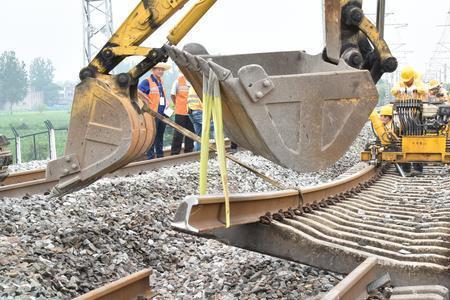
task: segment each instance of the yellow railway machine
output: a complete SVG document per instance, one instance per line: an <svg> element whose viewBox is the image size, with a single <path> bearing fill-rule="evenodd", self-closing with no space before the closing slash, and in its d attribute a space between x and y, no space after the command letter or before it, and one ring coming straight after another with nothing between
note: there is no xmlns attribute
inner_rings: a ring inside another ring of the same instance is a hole
<svg viewBox="0 0 450 300"><path fill-rule="evenodd" d="M369 143L361 154L361 160L377 164L381 162L405 163L412 162L431 162L450 163L450 149L449 132L450 106L447 102L431 101L423 101L419 99L407 99L405 100L398 100L393 103L393 116L392 123L388 126L374 126L378 138L374 141Z"/></svg>

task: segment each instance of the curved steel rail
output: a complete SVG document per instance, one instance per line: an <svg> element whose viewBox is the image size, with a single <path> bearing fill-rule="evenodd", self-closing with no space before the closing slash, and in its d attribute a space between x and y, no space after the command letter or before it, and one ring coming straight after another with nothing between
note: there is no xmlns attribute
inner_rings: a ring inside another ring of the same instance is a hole
<svg viewBox="0 0 450 300"><path fill-rule="evenodd" d="M364 164L364 167L355 173L347 176L341 176L336 180L331 182L304 188L300 191L296 189L258 193L250 193L230 194L231 225L237 225L251 223L259 221L261 217L268 213L275 213L309 205L327 205L324 201L328 198L344 193L360 185L365 184L374 179L380 173L380 168ZM225 223L224 209L225 202L223 195L206 195L204 196L188 196L180 205L175 215L172 225L179 230L193 232L197 233L219 228L224 227Z"/></svg>
<svg viewBox="0 0 450 300"><path fill-rule="evenodd" d="M270 200L270 193L263 193L250 200L242 196L236 198L231 209L235 222L231 228L225 228L223 222L223 206L220 197L192 197L183 203L178 210L174 225L178 229L197 235L218 240L230 245L305 264L339 273L349 273L370 256L377 258L377 267L374 272L377 278L387 272L391 275L393 286L430 285L439 285L450 289L450 200L445 192L450 185L450 177L437 166L427 165L421 176L404 178L398 175L393 167L382 168L366 167L324 185L302 189L303 197L295 196L294 190L278 192ZM258 214L263 218L257 219Z"/></svg>

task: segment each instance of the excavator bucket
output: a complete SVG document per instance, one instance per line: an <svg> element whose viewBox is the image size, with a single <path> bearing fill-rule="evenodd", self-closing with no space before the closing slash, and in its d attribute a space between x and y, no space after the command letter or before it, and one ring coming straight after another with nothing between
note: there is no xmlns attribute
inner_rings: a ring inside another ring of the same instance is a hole
<svg viewBox="0 0 450 300"><path fill-rule="evenodd" d="M84 80L76 87L68 132L67 142L64 156L48 163L46 174L47 179L59 179L59 183L52 192L58 196L81 188L93 182L105 174L120 168L127 164L146 151L153 142L155 134L155 123L153 118L147 114L139 114L139 107L142 107L142 99L131 100L129 95L119 87L115 76L97 74L97 78L89 78Z"/></svg>
<svg viewBox="0 0 450 300"><path fill-rule="evenodd" d="M310 55L299 51L218 56L202 55L194 55L171 46L165 46L169 54L200 96L202 93L203 77L208 75L211 68L219 78L223 108L223 117L226 132L230 139L241 146L278 164L299 171L312 171L321 169L331 165L341 157L355 139L368 119L370 113L377 103L378 95L375 85L368 71L356 69L349 66L341 59L337 65L324 61L321 55Z"/></svg>

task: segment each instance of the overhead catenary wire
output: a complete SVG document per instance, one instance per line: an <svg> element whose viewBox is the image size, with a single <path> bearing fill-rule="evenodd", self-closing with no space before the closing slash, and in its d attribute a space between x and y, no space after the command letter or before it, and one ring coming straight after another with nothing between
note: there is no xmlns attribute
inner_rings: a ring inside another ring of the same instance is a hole
<svg viewBox="0 0 450 300"><path fill-rule="evenodd" d="M425 75L426 80L436 79L441 82L448 82L448 69L450 66L450 60L448 56L450 49L450 8L449 6L446 19L444 24L438 25L439 28L442 28L442 32L439 40L436 44L435 48L430 59Z"/></svg>

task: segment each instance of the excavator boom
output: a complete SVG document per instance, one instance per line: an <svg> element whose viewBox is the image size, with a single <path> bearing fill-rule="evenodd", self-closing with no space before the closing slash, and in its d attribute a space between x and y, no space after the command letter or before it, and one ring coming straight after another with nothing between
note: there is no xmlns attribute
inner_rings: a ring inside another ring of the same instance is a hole
<svg viewBox="0 0 450 300"><path fill-rule="evenodd" d="M167 44L159 48L148 48L139 46L147 38L188 1L186 0L142 0L88 66L80 71L81 82L76 88L72 109L67 143L64 156L48 164L47 177L61 179L54 191L59 195L78 189L91 183L105 174L120 168L145 152L153 142L155 131L154 118L142 110L148 100L137 95L137 86L139 78L159 62L167 60L169 56L175 61L201 97L202 80L212 68L219 79L223 102L225 128L230 138L242 146L275 162L298 171L316 170L330 165L344 153L359 132L377 101L375 84L384 72L393 72L398 64L373 24L363 14L361 1L337 0L324 0L326 36L326 47L321 54L311 56L301 51L220 56L210 55L200 46L203 53L178 50L175 46L197 22L214 4L216 0L199 0L168 34ZM127 56L145 56L143 60L128 72L116 75L109 74Z"/></svg>

